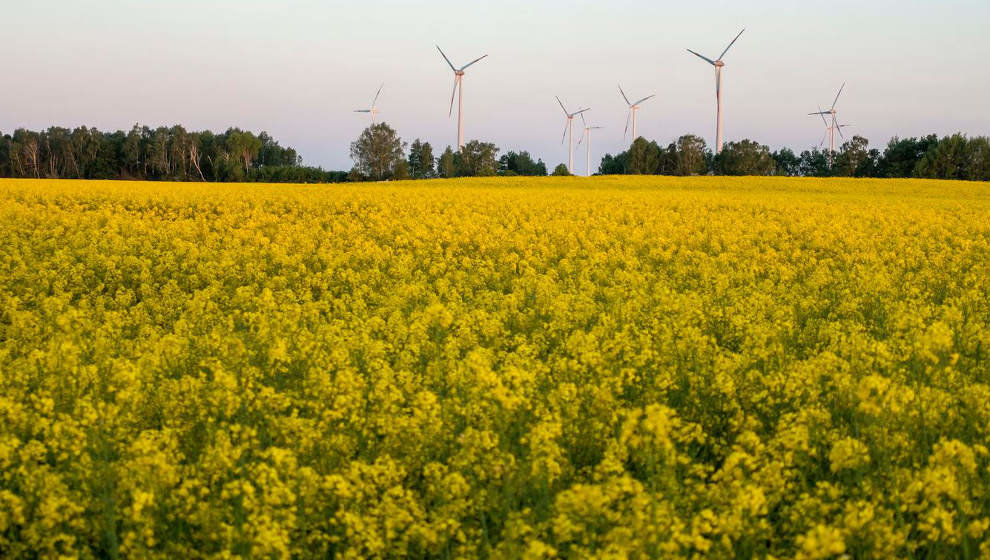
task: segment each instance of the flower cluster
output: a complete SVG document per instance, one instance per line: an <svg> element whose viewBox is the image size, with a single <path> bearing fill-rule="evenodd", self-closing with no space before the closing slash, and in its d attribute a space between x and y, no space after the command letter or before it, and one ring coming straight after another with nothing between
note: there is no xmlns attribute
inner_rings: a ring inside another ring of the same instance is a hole
<svg viewBox="0 0 990 560"><path fill-rule="evenodd" d="M830 179L621 177L470 179L411 183L319 186L223 185L12 180L0 182L0 558L699 558L990 557L990 190L972 183Z"/></svg>

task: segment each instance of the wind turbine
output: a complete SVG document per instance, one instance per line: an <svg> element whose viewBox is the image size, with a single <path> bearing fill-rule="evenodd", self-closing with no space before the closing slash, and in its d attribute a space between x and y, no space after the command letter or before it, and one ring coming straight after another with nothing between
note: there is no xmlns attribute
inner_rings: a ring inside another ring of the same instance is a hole
<svg viewBox="0 0 990 560"><path fill-rule="evenodd" d="M370 109L366 109L356 110L353 112L360 113L369 113L371 117L372 125L374 125L376 120L376 116L379 112L376 107L377 100L384 85L383 83L379 88L375 96L372 104Z"/></svg>
<svg viewBox="0 0 990 560"><path fill-rule="evenodd" d="M716 153L720 153L722 149L722 134L721 83L721 73L724 66L722 59L739 37L745 30L743 28L721 54L717 59L713 60L698 53L690 49L688 51L714 66L715 70L716 93L717 107L716 146Z"/></svg>
<svg viewBox="0 0 990 560"><path fill-rule="evenodd" d="M437 49L443 57L454 73L454 85L452 93L449 114L448 116L452 115L455 94L459 91L458 102L458 151L460 151L464 144L463 137L463 80L464 72L467 68L488 56L487 54L484 55L459 68L456 68L438 45Z"/></svg>
<svg viewBox="0 0 990 560"><path fill-rule="evenodd" d="M559 97L556 98L567 118L567 122L562 137L562 144L565 137L569 139L569 158L568 169L569 173L573 174L573 166L574 146L572 134L572 123L574 117L591 109L589 108L582 109L572 113L569 113L559 98Z"/></svg>
<svg viewBox="0 0 990 560"><path fill-rule="evenodd" d="M634 141L637 137L637 124L636 115L640 104L656 96L655 94L643 98L635 102L631 103L619 84L619 90L622 96L629 108L629 115L627 116L627 120L624 132L624 138L629 128L630 120L632 121L633 139Z"/></svg>
<svg viewBox="0 0 990 560"><path fill-rule="evenodd" d="M835 132L839 133L840 137L844 139L841 129L850 125L840 125L837 119L837 115L836 104L846 84L843 83L836 96L831 107L828 111L822 111L819 106L819 112L813 113L809 113L809 116L820 115L826 126L826 132L829 142L829 156L831 161L834 154L835 148ZM830 116L830 120L826 119L826 115Z"/></svg>
<svg viewBox="0 0 990 560"><path fill-rule="evenodd" d="M587 176L591 177L591 169L590 165L591 155L591 131L604 128L599 126L588 126L582 112L580 115L585 128L581 138L578 142L579 146L586 136L587 137L586 152L586 162Z"/></svg>

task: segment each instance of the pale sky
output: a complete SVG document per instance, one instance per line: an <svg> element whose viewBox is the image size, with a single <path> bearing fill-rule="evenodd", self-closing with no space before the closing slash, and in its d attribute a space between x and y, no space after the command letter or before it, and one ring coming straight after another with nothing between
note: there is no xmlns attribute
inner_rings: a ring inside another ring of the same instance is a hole
<svg viewBox="0 0 990 560"><path fill-rule="evenodd" d="M468 70L465 79L465 138L492 141L504 151L526 149L552 167L567 160L567 147L559 142L566 121L553 96L558 95L571 107L591 107L588 120L599 127L593 143L593 167L603 153L622 151L626 108L616 87L620 82L631 98L657 94L639 113L639 134L665 145L683 133L695 133L714 143L714 85L712 68L684 50L688 47L714 59L741 28L748 29L724 59L724 124L726 140L752 138L775 148L785 145L799 151L818 144L824 125L805 114L830 103L842 81L849 82L838 105L840 120L881 148L890 137L961 131L973 135L990 135L989 0L872 0L817 2L787 0L662 2L629 0L557 2L503 0L498 2L366 0L362 2L316 1L190 0L4 1L0 30L3 85L0 89L0 131L83 125L126 130L136 122L151 126L181 124L191 130L223 130L230 126L271 133L281 144L296 147L306 164L349 170L349 144L368 123L368 117L351 111L367 106L382 81L381 116L409 142L418 137L434 144L436 153L456 141L456 117L447 117L453 75L433 46L438 43L458 66L485 53L491 56ZM576 171L584 171L584 146L576 154Z"/></svg>

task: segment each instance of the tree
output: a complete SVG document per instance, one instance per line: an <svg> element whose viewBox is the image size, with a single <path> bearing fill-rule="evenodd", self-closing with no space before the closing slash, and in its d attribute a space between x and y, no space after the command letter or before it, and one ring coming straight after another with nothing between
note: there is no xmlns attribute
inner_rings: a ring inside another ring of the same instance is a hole
<svg viewBox="0 0 990 560"><path fill-rule="evenodd" d="M397 163L394 170L392 178L394 180L406 180L410 179L409 169L407 161L401 158Z"/></svg>
<svg viewBox="0 0 990 560"><path fill-rule="evenodd" d="M40 178L41 174L40 158L41 142L40 133L23 129L16 129L12 137L10 149L13 160L13 164L18 176Z"/></svg>
<svg viewBox="0 0 990 560"><path fill-rule="evenodd" d="M892 178L904 178L914 176L916 166L928 151L938 143L938 136L933 134L925 137L900 139L896 136L890 140L879 164L881 176Z"/></svg>
<svg viewBox="0 0 990 560"><path fill-rule="evenodd" d="M434 159L432 147L428 142L421 142L418 138L411 143L408 159L408 168L410 177L414 179L425 179L435 176Z"/></svg>
<svg viewBox="0 0 990 560"><path fill-rule="evenodd" d="M605 154L602 159L599 166L598 174L603 175L619 175L627 173L629 156L629 152L625 151L619 153L614 156L610 154Z"/></svg>
<svg viewBox="0 0 990 560"><path fill-rule="evenodd" d="M655 142L651 142L642 137L637 137L632 144L629 151L628 173L633 174L657 174L659 170L661 148Z"/></svg>
<svg viewBox="0 0 990 560"><path fill-rule="evenodd" d="M862 166L868 163L870 155L868 148L869 141L865 138L856 134L849 140L843 143L835 160L833 167L833 174L837 176L850 177L857 176Z"/></svg>
<svg viewBox="0 0 990 560"><path fill-rule="evenodd" d="M11 137L0 132L0 177L8 177L13 175L11 168L10 170L11 155L10 151Z"/></svg>
<svg viewBox="0 0 990 560"><path fill-rule="evenodd" d="M123 160L122 165L123 169L129 174L136 177L139 176L141 168L141 134L139 125L135 124L125 137L122 147Z"/></svg>
<svg viewBox="0 0 990 560"><path fill-rule="evenodd" d="M571 174L568 169L567 165L563 163L559 163L555 168L551 176L570 176Z"/></svg>
<svg viewBox="0 0 990 560"><path fill-rule="evenodd" d="M457 176L492 176L496 174L498 164L497 155L498 149L494 144L481 142L477 140L468 141L461 149L457 161Z"/></svg>
<svg viewBox="0 0 990 560"><path fill-rule="evenodd" d="M252 133L239 130L235 128L227 130L226 137L225 146L230 157L235 158L243 165L243 170L245 176L251 168L253 159L257 156L262 146L261 140ZM240 175L240 167L238 167L237 175Z"/></svg>
<svg viewBox="0 0 990 560"><path fill-rule="evenodd" d="M774 171L774 161L770 153L769 147L747 139L735 142L728 142L724 144L722 152L716 158L717 168L722 175L771 175Z"/></svg>
<svg viewBox="0 0 990 560"><path fill-rule="evenodd" d="M694 175L703 174L707 171L706 166L706 153L707 149L705 141L700 137L693 135L682 135L673 146L674 147L673 158L675 163L674 174L679 175Z"/></svg>
<svg viewBox="0 0 990 560"><path fill-rule="evenodd" d="M986 137L974 137L969 140L967 159L967 169L966 180L986 181L990 180L990 140Z"/></svg>
<svg viewBox="0 0 990 560"><path fill-rule="evenodd" d="M829 163L829 153L818 148L814 148L811 150L806 150L801 153L799 167L799 175L809 177L828 177L831 173L831 167Z"/></svg>
<svg viewBox="0 0 990 560"><path fill-rule="evenodd" d="M540 160L534 162L530 154L526 151L522 151L518 153L510 151L499 159L498 174L501 175L547 176L547 169L545 164Z"/></svg>
<svg viewBox="0 0 990 560"><path fill-rule="evenodd" d="M934 145L930 144L928 149L915 166L914 175L918 177L941 179L967 179L968 172L967 165L969 161L970 144L968 139L960 133L940 139Z"/></svg>
<svg viewBox="0 0 990 560"><path fill-rule="evenodd" d="M385 123L378 123L370 126L364 130L357 140L351 143L351 158L355 163L355 167L361 175L371 180L380 181L392 178L396 168L400 161L404 160L404 153L405 145L394 130Z"/></svg>
<svg viewBox="0 0 990 560"><path fill-rule="evenodd" d="M437 173L440 177L449 178L457 177L457 168L454 153L449 145L437 160Z"/></svg>
<svg viewBox="0 0 990 560"><path fill-rule="evenodd" d="M801 158L788 148L783 148L772 153L775 165L775 174L783 176L796 176L800 174L800 168Z"/></svg>

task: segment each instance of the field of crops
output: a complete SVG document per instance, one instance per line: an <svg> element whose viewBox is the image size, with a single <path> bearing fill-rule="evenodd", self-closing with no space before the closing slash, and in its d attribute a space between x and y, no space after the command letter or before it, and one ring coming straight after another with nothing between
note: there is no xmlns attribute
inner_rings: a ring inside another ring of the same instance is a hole
<svg viewBox="0 0 990 560"><path fill-rule="evenodd" d="M990 555L990 193L987 184L918 181L623 177L619 178L480 179L371 185L279 186L7 180L0 182L0 558L251 558L502 557L510 558L839 557L971 558Z"/></svg>

